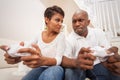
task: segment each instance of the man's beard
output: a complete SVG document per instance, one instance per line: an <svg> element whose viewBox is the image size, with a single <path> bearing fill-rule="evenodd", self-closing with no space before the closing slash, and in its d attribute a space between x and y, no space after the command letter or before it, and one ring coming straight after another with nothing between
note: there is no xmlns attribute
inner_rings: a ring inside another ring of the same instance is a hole
<svg viewBox="0 0 120 80"><path fill-rule="evenodd" d="M75 33L76 33L81 36L83 36L86 31L87 31L86 28L77 28L75 29Z"/></svg>

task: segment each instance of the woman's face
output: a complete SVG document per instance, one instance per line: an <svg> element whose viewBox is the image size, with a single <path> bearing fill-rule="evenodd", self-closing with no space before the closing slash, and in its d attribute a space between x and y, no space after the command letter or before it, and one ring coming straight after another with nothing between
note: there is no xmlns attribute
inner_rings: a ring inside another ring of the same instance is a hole
<svg viewBox="0 0 120 80"><path fill-rule="evenodd" d="M46 23L47 29L47 30L57 33L59 33L62 25L63 20L63 16L61 14L57 13L56 13L50 18L52 19L45 18L45 20L47 24Z"/></svg>

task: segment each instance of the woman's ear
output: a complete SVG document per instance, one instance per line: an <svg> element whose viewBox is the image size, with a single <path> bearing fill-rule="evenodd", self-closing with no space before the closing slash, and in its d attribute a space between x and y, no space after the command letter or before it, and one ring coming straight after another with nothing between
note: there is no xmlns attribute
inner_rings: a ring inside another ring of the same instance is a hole
<svg viewBox="0 0 120 80"><path fill-rule="evenodd" d="M46 16L45 19L45 23L47 24L49 20Z"/></svg>

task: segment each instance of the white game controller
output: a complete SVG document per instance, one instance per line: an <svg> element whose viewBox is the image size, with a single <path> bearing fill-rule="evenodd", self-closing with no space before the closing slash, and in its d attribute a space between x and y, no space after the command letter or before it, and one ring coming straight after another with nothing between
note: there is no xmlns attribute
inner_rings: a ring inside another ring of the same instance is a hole
<svg viewBox="0 0 120 80"><path fill-rule="evenodd" d="M97 56L95 57L100 57L104 58L105 57L114 55L114 53L112 53L108 54L105 49L106 48L104 48L97 46L90 49L94 51L95 52L91 55Z"/></svg>
<svg viewBox="0 0 120 80"><path fill-rule="evenodd" d="M93 55L97 57L95 61L94 60L94 65L98 64L98 63L106 61L108 58L108 56L111 56L115 54L113 53L108 54L105 48L99 47L100 46L96 46L90 49L93 50L92 56Z"/></svg>
<svg viewBox="0 0 120 80"><path fill-rule="evenodd" d="M10 56L13 57L28 56L32 55L29 53L17 53L18 50L22 48L27 48L31 47L31 44L29 43L27 43L23 46L22 46L19 44L17 44L11 45L9 50L7 51Z"/></svg>

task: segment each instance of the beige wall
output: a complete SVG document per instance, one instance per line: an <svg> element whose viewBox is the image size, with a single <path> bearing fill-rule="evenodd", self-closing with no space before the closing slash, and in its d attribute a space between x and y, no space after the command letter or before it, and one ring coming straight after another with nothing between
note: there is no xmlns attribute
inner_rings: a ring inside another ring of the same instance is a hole
<svg viewBox="0 0 120 80"><path fill-rule="evenodd" d="M20 41L29 40L35 36L40 30L41 29L42 29L44 23L43 22L43 13L46 7L39 1L41 0L0 0L0 38L8 39L11 40L15 40L19 41L20 39Z"/></svg>
<svg viewBox="0 0 120 80"><path fill-rule="evenodd" d="M0 38L5 38L5 39L21 41L26 40L30 40L35 35L39 32L40 28L41 30L44 24L43 15L43 13L46 8L46 7L54 5L58 5L58 6L62 7L65 12L65 15L64 24L68 25L67 26L67 28L70 33L71 29L71 18L74 11L78 9L77 5L75 4L74 0L51 0L53 1L49 0L0 0Z"/></svg>

